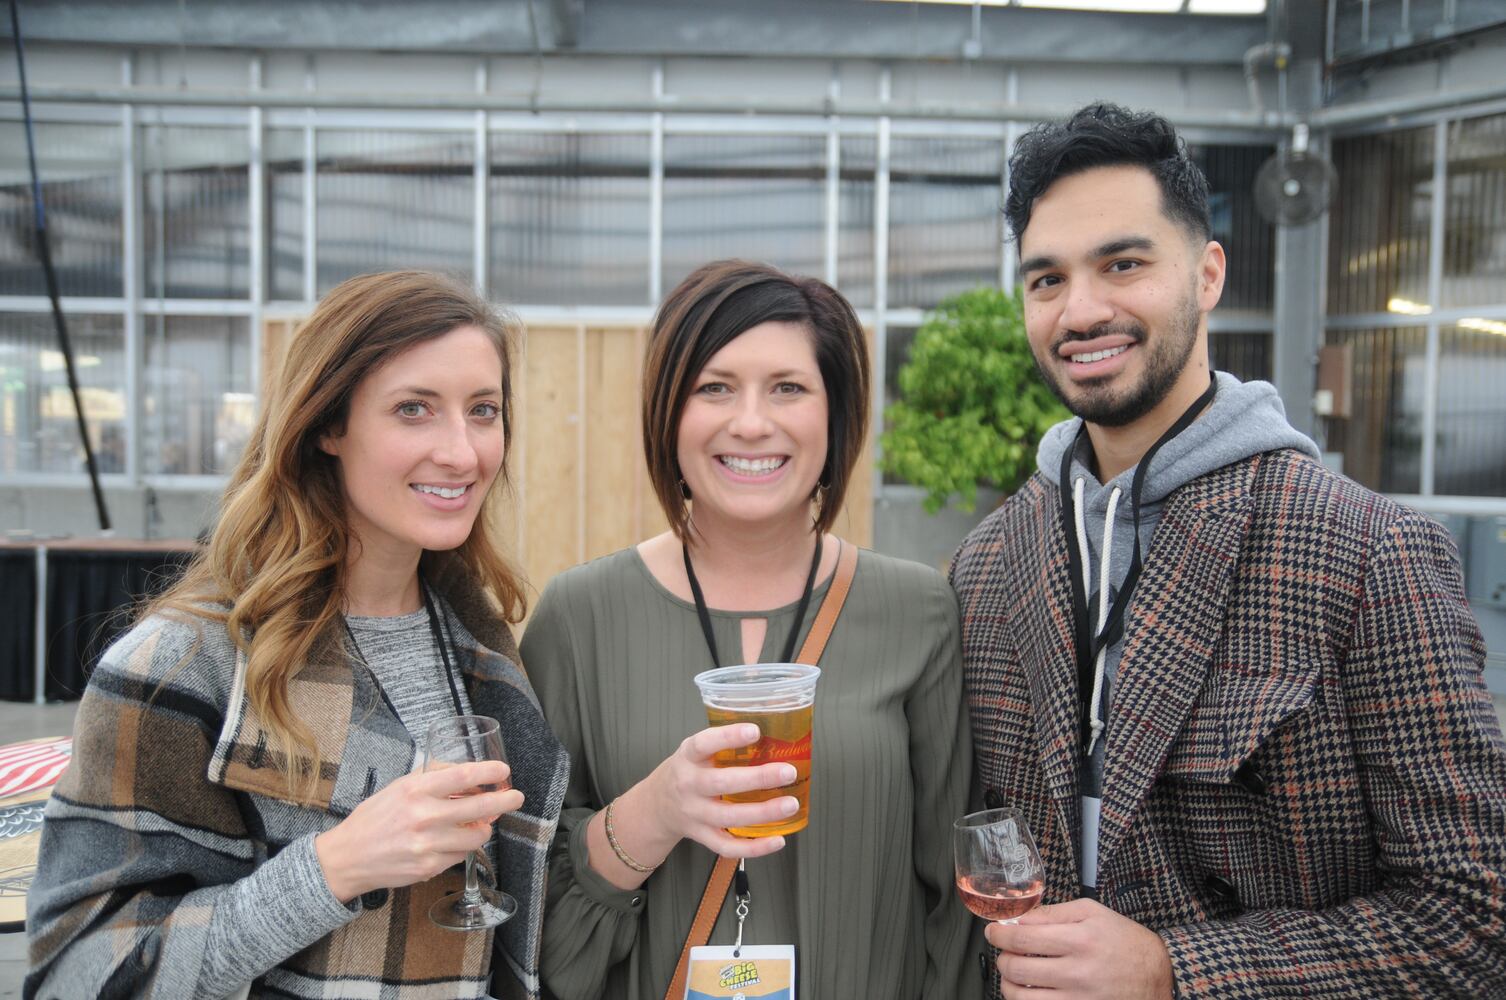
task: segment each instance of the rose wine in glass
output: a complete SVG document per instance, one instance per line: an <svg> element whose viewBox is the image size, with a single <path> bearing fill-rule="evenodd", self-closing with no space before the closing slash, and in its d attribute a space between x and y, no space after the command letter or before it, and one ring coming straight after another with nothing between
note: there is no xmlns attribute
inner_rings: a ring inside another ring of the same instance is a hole
<svg viewBox="0 0 1506 1000"><path fill-rule="evenodd" d="M485 716L463 715L440 720L430 727L426 744L425 769L430 771L465 763L493 760L506 761L497 720ZM511 918L517 912L517 903L508 893L479 885L474 851L465 858L465 890L444 896L433 904L429 912L430 919L438 926L461 931L480 930L497 926ZM496 785L482 785L464 794L475 794L511 788L509 781Z"/></svg>
<svg viewBox="0 0 1506 1000"><path fill-rule="evenodd" d="M1012 923L1039 903L1044 891L1044 867L1023 814L1017 809L1003 808L969 814L954 822L954 846L956 881L960 898L969 911L984 919Z"/></svg>

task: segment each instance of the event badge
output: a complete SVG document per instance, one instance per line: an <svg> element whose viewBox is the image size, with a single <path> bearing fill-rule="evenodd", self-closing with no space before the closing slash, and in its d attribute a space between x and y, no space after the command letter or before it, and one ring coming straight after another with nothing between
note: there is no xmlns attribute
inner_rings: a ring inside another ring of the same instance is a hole
<svg viewBox="0 0 1506 1000"><path fill-rule="evenodd" d="M744 931L752 900L744 858L736 868L733 881L737 922L736 940L732 946L698 946L691 949L687 971L685 1000L795 1000L795 950L793 945L743 945Z"/></svg>
<svg viewBox="0 0 1506 1000"><path fill-rule="evenodd" d="M794 945L749 945L738 948L734 946L702 946L692 948L688 967L686 1000L795 1000Z"/></svg>

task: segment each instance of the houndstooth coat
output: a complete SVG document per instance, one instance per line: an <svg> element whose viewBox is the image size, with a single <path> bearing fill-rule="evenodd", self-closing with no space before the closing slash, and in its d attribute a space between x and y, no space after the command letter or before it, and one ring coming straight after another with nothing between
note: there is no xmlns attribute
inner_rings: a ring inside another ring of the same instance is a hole
<svg viewBox="0 0 1506 1000"><path fill-rule="evenodd" d="M1248 458L1195 480L1168 499L1127 618L1107 737L1098 885L1103 904L1161 933L1180 998L1506 998L1506 747L1482 678L1483 642L1464 598L1456 552L1442 527L1288 450ZM988 799L1023 807L1048 864L1047 902L1078 897L1078 697L1066 550L1056 488L1038 474L966 538L951 568L962 611L964 667L981 784Z"/></svg>

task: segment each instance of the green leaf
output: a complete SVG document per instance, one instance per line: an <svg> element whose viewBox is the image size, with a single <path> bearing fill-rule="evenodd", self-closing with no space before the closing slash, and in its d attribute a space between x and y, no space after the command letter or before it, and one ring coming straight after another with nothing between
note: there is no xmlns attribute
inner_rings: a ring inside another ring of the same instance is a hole
<svg viewBox="0 0 1506 1000"><path fill-rule="evenodd" d="M896 375L901 397L886 409L887 430L881 435L883 470L926 489L925 509L934 515L954 496L965 511L974 509L978 484L988 484L1011 494L1033 473L1036 446L1047 429L1070 415L1041 381L1024 330L1022 297L998 288L981 287L944 301L926 316L915 337L908 361Z"/></svg>

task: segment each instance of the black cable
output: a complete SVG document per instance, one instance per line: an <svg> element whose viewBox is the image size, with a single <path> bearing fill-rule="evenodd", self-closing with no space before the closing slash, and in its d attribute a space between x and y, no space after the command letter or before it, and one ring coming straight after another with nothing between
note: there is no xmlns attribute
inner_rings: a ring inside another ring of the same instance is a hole
<svg viewBox="0 0 1506 1000"><path fill-rule="evenodd" d="M88 433L71 344L61 306L59 288L50 249L46 225L45 210L36 162L33 123L25 70L24 55L17 0L10 0L10 13L19 73L29 163L34 203L34 215L37 243L56 329L65 367L101 530L110 531L111 525L100 481L98 467Z"/></svg>

